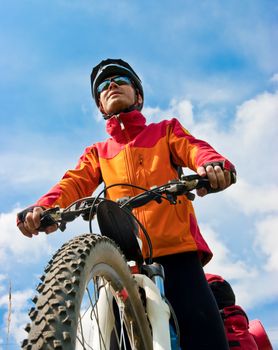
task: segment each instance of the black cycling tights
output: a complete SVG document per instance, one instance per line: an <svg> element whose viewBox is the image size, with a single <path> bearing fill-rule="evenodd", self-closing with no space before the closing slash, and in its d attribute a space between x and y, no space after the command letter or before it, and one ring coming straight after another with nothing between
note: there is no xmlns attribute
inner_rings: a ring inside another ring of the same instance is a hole
<svg viewBox="0 0 278 350"><path fill-rule="evenodd" d="M226 338L222 320L215 301L207 282L197 252L184 253L154 258L155 261L163 265L165 273L165 294L172 306L176 314L180 328L181 346L183 350L228 350L229 348Z"/></svg>

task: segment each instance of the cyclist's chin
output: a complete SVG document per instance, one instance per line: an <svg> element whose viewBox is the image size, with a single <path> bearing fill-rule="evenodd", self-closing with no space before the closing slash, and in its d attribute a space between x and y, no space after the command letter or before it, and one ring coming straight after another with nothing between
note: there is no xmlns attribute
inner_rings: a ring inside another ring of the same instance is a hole
<svg viewBox="0 0 278 350"><path fill-rule="evenodd" d="M123 98L123 96L115 95L114 95L110 97L109 101L106 106L106 113L109 114L114 113L116 114L128 108L132 105L133 101L129 101L128 99Z"/></svg>
<svg viewBox="0 0 278 350"><path fill-rule="evenodd" d="M113 106L113 108L109 108L107 111L107 114L117 114L123 111L129 107L129 105L121 104L119 105Z"/></svg>

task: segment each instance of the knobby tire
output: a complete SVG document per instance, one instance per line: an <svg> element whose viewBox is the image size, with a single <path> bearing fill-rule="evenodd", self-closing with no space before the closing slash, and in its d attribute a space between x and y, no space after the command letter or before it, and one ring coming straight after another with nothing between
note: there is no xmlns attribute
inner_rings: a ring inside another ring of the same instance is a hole
<svg viewBox="0 0 278 350"><path fill-rule="evenodd" d="M147 350L152 349L152 339L149 324L136 282L132 276L124 256L113 241L103 236L91 234L84 234L73 239L61 247L54 255L48 264L37 288L38 294L33 299L35 306L30 310L29 314L31 321L27 326L28 338L23 341L22 346L23 350L57 350L92 349L96 350L109 349L118 349ZM116 321L107 345L104 336L100 334L103 330L91 331L100 328L98 319L99 315L98 305L99 295L104 296L108 291L112 297L112 313L121 315L115 317ZM124 332L117 328L123 323ZM83 306L87 300L89 305ZM92 345L97 342L98 346ZM88 321L93 324L88 325Z"/></svg>

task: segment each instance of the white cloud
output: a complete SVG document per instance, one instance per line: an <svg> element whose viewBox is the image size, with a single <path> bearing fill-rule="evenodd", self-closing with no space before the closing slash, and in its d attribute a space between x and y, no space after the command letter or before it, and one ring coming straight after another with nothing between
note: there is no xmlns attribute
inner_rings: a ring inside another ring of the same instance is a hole
<svg viewBox="0 0 278 350"><path fill-rule="evenodd" d="M61 162L54 158L41 157L41 155L36 153L26 155L17 153L0 154L0 162L6 166L2 167L0 171L0 178L2 182L21 186L24 185L34 186L34 183L40 182L41 184L45 182L53 181L57 181L59 175L61 177L61 172L63 168ZM16 176L12 176L13 174L17 174Z"/></svg>
<svg viewBox="0 0 278 350"><path fill-rule="evenodd" d="M207 120L204 126L202 122L196 124L192 130L193 134L206 140L214 146L218 150L228 156L236 165L238 172L239 178L244 178L245 182L253 186L252 192L258 190L262 184L267 187L276 185L274 181L277 176L277 171L278 155L276 149L276 142L278 134L278 91L272 94L267 92L257 96L254 98L245 102L238 107L233 124L229 130L224 131L217 126L213 120L213 114L211 117L212 121Z"/></svg>
<svg viewBox="0 0 278 350"><path fill-rule="evenodd" d="M3 281L5 281L7 277L6 275L2 274L0 274L0 294L5 288L3 285Z"/></svg>
<svg viewBox="0 0 278 350"><path fill-rule="evenodd" d="M9 328L9 343L14 343L13 338L19 345L26 335L24 329L28 321L29 321L28 312L30 305L30 298L34 295L34 291L30 289L20 291L15 291L11 290L11 295L8 293L0 295L0 309L6 310L3 314L2 324L1 325L5 331L5 339L1 339L4 344L7 340L7 334ZM11 309L9 308L11 304ZM10 320L10 322L7 321Z"/></svg>
<svg viewBox="0 0 278 350"><path fill-rule="evenodd" d="M47 190L62 177L66 170L71 169L75 167L80 156L84 150L84 146L80 144L78 138L74 139L70 138L66 135L55 136L51 135L42 135L38 133L30 133L25 131L20 134L15 132L14 135L15 141L9 146L9 150L0 152L0 162L5 165L0 168L0 179L2 186L0 191L5 192L8 188L10 193L10 187L15 188L18 195L25 193L31 190L43 191ZM27 150L23 152L22 149Z"/></svg>
<svg viewBox="0 0 278 350"><path fill-rule="evenodd" d="M277 134L278 130L278 125L277 121L278 117L278 92L272 93L265 92L257 96L253 99L247 101L238 107L235 124L235 134L240 137L241 144L247 154L251 151L259 152L259 155L263 155L267 156L267 152L270 146L274 146L270 143Z"/></svg>
<svg viewBox="0 0 278 350"><path fill-rule="evenodd" d="M197 122L196 117L193 113L193 107L191 102L185 99L181 101L173 100L169 109L165 111L157 108L155 110L145 109L151 118L155 113L157 117L161 118L174 115L180 119L183 124L194 136L206 140L220 152L228 157L237 167L239 180L242 178L241 189L245 192L249 191L250 196L255 195L257 204L260 196L260 200L266 208L274 207L273 203L274 194L277 190L275 180L278 174L278 154L276 148L278 133L278 92L273 93L265 92L241 104L237 109L234 121L229 130L221 130L215 119L213 114L203 120ZM268 200L271 204L267 204Z"/></svg>
<svg viewBox="0 0 278 350"><path fill-rule="evenodd" d="M12 311L15 312L19 311L23 308L26 307L26 301L30 299L34 293L35 292L30 289L26 289L28 290L20 291L11 291L11 299ZM4 307L8 310L9 300L9 294L5 294L0 296L0 307Z"/></svg>
<svg viewBox="0 0 278 350"><path fill-rule="evenodd" d="M270 81L276 83L278 82L278 73L274 74L271 78Z"/></svg>
<svg viewBox="0 0 278 350"><path fill-rule="evenodd" d="M241 179L240 176L237 184L232 189L232 191L227 191L226 195L236 203L240 211L248 215L255 214L261 214L278 211L277 203L278 193L278 186L270 181L269 185L267 182L261 184L247 183L248 179Z"/></svg>
<svg viewBox="0 0 278 350"><path fill-rule="evenodd" d="M214 257L213 258L206 267L206 271L224 276L224 278L233 280L242 279L252 276L256 276L256 271L254 268L250 268L243 260L237 260L233 257L232 253L228 248L221 240L221 239L214 229L207 224L201 224L200 226L203 232L205 232L205 237L208 244L212 249L214 253Z"/></svg>
<svg viewBox="0 0 278 350"><path fill-rule="evenodd" d="M27 335L26 331L24 330L26 326L29 321L28 313L28 309L26 308L20 311L14 312L11 315L11 319L9 335L8 340L7 338L7 334L5 334L5 338L2 341L2 343L15 344L16 341L16 343L18 347L14 347L14 349L19 349L22 342L26 337ZM4 319L7 319L7 313L4 314ZM4 329L6 333L7 331L7 324ZM0 339L0 345L1 343L1 337Z"/></svg>
<svg viewBox="0 0 278 350"><path fill-rule="evenodd" d="M234 280L233 287L238 298L239 303L245 307L249 309L255 306L261 305L265 305L269 303L273 303L277 301L278 289L277 283L273 283L273 281L277 281L278 277L278 273L273 271L269 272L265 270L263 265L261 268L257 267L257 275L235 281Z"/></svg>
<svg viewBox="0 0 278 350"><path fill-rule="evenodd" d="M193 107L192 103L188 100L184 99L185 100L178 100L175 99L171 100L169 108L165 110L162 110L158 107L153 108L151 107L145 107L143 111L143 113L147 118L148 122L157 122L162 120L163 119L169 119L175 117L179 117L180 121L187 125L188 126L192 126L193 124Z"/></svg>
<svg viewBox="0 0 278 350"><path fill-rule="evenodd" d="M183 84L182 89L187 99L194 101L194 103L198 103L198 106L204 109L209 106L226 104L235 103L242 100L242 96L246 96L250 90L250 86L248 82L245 82L239 86L238 81L229 79L225 76L218 75L217 77L213 76L213 77L208 76L204 81L187 79Z"/></svg>
<svg viewBox="0 0 278 350"><path fill-rule="evenodd" d="M243 178L245 183L252 185L255 192L262 184L268 188L270 186L275 187L275 183L270 184L277 176L277 172L278 154L276 150L276 140L278 136L278 92L273 93L265 92L241 104L237 109L234 121L229 130L222 130L212 111L210 115L205 115L205 119L196 122L196 115L193 114L194 108L190 100L186 99L180 100L172 100L168 109L162 111L159 107L154 108L146 107L143 112L152 121L157 121L163 118L177 117L182 123L194 136L206 140L220 152L228 157L235 163L239 173L239 177ZM259 178L260 186L257 182Z"/></svg>
<svg viewBox="0 0 278 350"><path fill-rule="evenodd" d="M249 309L259 304L266 304L276 299L278 294L278 287L276 283L270 283L278 278L277 265L275 270L272 265L268 268L269 264L265 266L252 261L253 262L238 259L233 256L233 252L222 242L220 236L208 225L203 224L201 227L204 233L209 246L213 248L214 256L213 258L205 268L206 272L220 275L231 283L236 295L237 303L244 308ZM263 286L267 286L267 288L256 288L258 285ZM267 252L270 253L270 246L267 246ZM271 263L275 263L274 259L271 259ZM276 260L278 255L274 253ZM276 243L273 238L272 243Z"/></svg>
<svg viewBox="0 0 278 350"><path fill-rule="evenodd" d="M274 272L278 273L278 251L276 247L278 247L278 237L277 233L278 223L278 215L274 216L275 215L270 215L265 218L259 222L258 222L256 226L257 230L257 234L255 242L256 249L260 249L267 255L267 262L265 266L265 269L270 272Z"/></svg>
<svg viewBox="0 0 278 350"><path fill-rule="evenodd" d="M276 347L275 349L275 344L277 347L278 343L278 327L271 327L270 329L269 327L267 334L268 332L269 339L271 339L271 344L272 342L273 348L274 350L278 348Z"/></svg>
<svg viewBox="0 0 278 350"><path fill-rule="evenodd" d="M9 264L15 265L20 262L33 262L40 259L44 254L48 254L51 250L51 246L47 243L47 236L43 235L39 235L38 237L31 239L24 236L19 231L16 226L16 213L21 210L17 208L10 213L0 213L0 225L1 229L0 242L0 262L3 269L10 267Z"/></svg>

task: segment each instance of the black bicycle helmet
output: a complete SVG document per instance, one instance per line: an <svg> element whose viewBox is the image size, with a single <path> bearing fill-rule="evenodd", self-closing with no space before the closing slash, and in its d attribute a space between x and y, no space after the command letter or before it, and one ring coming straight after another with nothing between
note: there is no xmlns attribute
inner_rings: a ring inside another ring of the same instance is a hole
<svg viewBox="0 0 278 350"><path fill-rule="evenodd" d="M99 97L97 92L97 88L102 81L109 77L116 75L124 75L130 78L132 81L136 90L138 90L143 100L144 98L143 89L141 81L139 77L128 63L120 59L112 59L108 58L108 59L101 61L98 65L93 68L91 75L91 86L92 96L99 108ZM141 110L143 106L143 101L140 105L132 106L132 109L136 109Z"/></svg>

